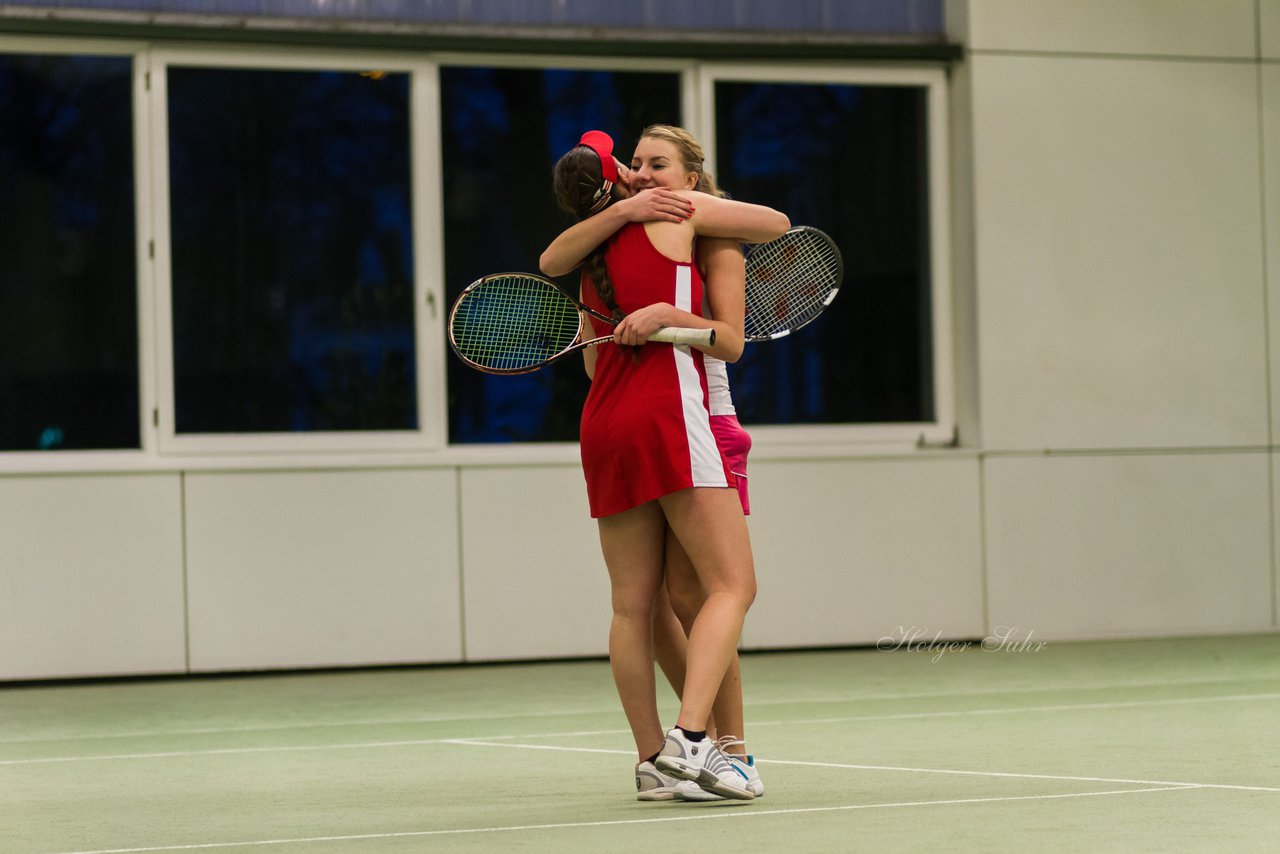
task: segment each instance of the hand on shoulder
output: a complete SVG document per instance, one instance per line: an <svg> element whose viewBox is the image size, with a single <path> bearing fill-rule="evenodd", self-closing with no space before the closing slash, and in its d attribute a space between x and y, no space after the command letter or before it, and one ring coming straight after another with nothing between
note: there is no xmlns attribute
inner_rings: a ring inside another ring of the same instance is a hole
<svg viewBox="0 0 1280 854"><path fill-rule="evenodd" d="M656 221L683 222L695 213L695 204L682 194L661 188L643 189L631 198L617 203L617 207L625 213L626 220L630 222L647 222Z"/></svg>

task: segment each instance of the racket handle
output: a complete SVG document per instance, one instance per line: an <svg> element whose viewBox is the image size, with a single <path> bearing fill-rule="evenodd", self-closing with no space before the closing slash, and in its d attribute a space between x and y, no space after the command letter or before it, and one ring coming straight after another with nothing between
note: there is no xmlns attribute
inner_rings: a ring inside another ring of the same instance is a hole
<svg viewBox="0 0 1280 854"><path fill-rule="evenodd" d="M713 346L716 338L714 329L706 329L671 327L665 327L650 335L647 340L686 345Z"/></svg>

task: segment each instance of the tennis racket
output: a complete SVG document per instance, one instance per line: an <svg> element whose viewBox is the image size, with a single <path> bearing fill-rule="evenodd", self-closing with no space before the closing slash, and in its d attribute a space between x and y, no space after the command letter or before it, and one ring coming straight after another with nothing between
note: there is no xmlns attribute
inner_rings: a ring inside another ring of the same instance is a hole
<svg viewBox="0 0 1280 854"><path fill-rule="evenodd" d="M836 243L819 229L798 225L773 241L751 247L746 258L745 318L744 324L745 340L751 342L767 341L783 337L803 327L819 316L836 297L843 278L843 261Z"/></svg>
<svg viewBox="0 0 1280 854"><path fill-rule="evenodd" d="M519 374L533 371L578 350L612 340L611 335L583 341L584 312L609 324L616 324L615 320L592 310L568 295L551 281L530 274L504 273L484 277L469 285L455 301L449 316L449 338L452 349L470 367L490 374ZM668 327L657 331L648 340L678 344L712 346L715 341L715 330Z"/></svg>

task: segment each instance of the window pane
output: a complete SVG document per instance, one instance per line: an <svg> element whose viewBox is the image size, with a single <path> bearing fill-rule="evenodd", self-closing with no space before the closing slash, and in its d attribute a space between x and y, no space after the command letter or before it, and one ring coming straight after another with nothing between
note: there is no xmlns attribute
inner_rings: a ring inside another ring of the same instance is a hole
<svg viewBox="0 0 1280 854"><path fill-rule="evenodd" d="M140 448L135 215L132 122L132 60L128 57L0 55L0 450Z"/></svg>
<svg viewBox="0 0 1280 854"><path fill-rule="evenodd" d="M176 428L178 433L325 431L412 429L417 426L410 191L409 83L407 74L169 68L168 95Z"/></svg>
<svg viewBox="0 0 1280 854"><path fill-rule="evenodd" d="M716 84L717 180L737 197L785 210L795 224L817 226L836 239L844 256L846 272L841 294L821 318L793 335L777 341L748 346L742 360L730 368L735 404L744 423L842 423L931 421L934 416L932 377L926 91L923 87L735 83Z"/></svg>
<svg viewBox="0 0 1280 854"><path fill-rule="evenodd" d="M557 159L589 128L605 129L614 138L618 157L626 162L643 126L657 122L680 123L679 74L667 73L446 67L441 69L446 262L447 293L450 303L467 284L489 273L537 272L538 258L554 236L573 221L556 208L551 189L551 171ZM582 404L588 387L580 358L570 357L530 375L495 377L473 371L449 357L449 436L453 443L555 441L576 441ZM577 274L561 279L561 284L577 295Z"/></svg>

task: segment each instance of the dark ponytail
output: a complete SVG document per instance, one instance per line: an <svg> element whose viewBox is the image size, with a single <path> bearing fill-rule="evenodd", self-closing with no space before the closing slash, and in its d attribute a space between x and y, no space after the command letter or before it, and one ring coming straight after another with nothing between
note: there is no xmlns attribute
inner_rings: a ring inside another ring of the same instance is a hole
<svg viewBox="0 0 1280 854"><path fill-rule="evenodd" d="M553 178L553 187L557 204L564 210L580 220L590 215L597 191L601 188L603 179L599 157L593 149L580 144L562 156L555 166ZM615 322L624 316L617 304L613 285L604 257L605 244L601 244L592 251L584 261L584 268L599 298L609 310ZM612 191L610 203L618 198L616 188Z"/></svg>

